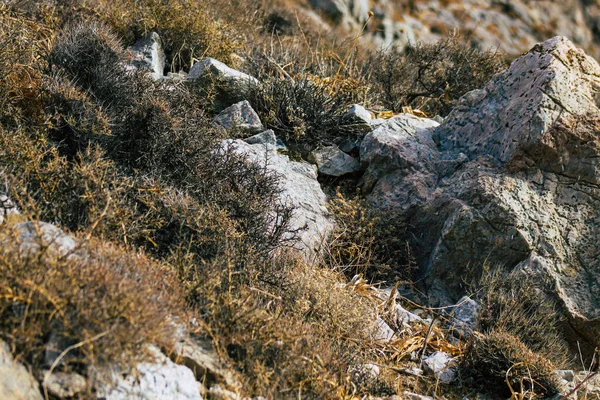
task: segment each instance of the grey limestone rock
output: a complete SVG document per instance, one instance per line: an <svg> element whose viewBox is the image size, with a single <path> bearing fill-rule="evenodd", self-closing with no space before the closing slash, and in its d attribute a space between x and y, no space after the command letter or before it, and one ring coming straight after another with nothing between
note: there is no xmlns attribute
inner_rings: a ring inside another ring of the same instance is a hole
<svg viewBox="0 0 600 400"><path fill-rule="evenodd" d="M265 165L267 169L279 176L282 189L279 200L284 204L288 204L296 207L292 218L290 227L291 231L301 229L294 238L294 247L303 252L308 258L312 258L322 250L322 246L334 227L334 222L330 217L326 206L327 198L317 179L317 173L309 163L293 161L286 155L279 153L277 146L269 143L262 143L250 144L242 140L227 140L222 143L222 148L226 149L231 147L236 153L244 155L250 161Z"/></svg>
<svg viewBox="0 0 600 400"><path fill-rule="evenodd" d="M142 400L152 400L156 399L167 400L202 400L200 393L202 387L195 377L193 372L188 368L174 363L160 352L159 348L149 345L147 349L153 357L153 361L139 363L129 371L123 371L115 367L109 371L101 371L102 375L94 375L95 377L108 375L110 383L103 383L94 379L98 399L109 400L127 400L131 399Z"/></svg>
<svg viewBox="0 0 600 400"><path fill-rule="evenodd" d="M229 67L225 64L212 58L207 57L194 64L187 75L187 81L195 82L202 87L213 86L217 92L214 101L215 110L219 112L233 104L244 100L243 95L246 88L251 85L259 85L258 80L244 73Z"/></svg>
<svg viewBox="0 0 600 400"><path fill-rule="evenodd" d="M360 171L360 164L358 160L340 150L337 146L333 145L314 151L311 155L317 165L319 173L324 175L337 177L353 173Z"/></svg>
<svg viewBox="0 0 600 400"><path fill-rule="evenodd" d="M165 65L165 55L160 36L155 32L151 32L131 46L129 50L132 56L131 59L131 64L138 69L148 70L154 80L160 80L163 76Z"/></svg>
<svg viewBox="0 0 600 400"><path fill-rule="evenodd" d="M452 356L444 352L437 351L423 359L423 366L426 372L432 373L440 382L448 384L454 382L458 377L458 370L453 364Z"/></svg>
<svg viewBox="0 0 600 400"><path fill-rule="evenodd" d="M215 117L214 122L217 125L222 127L227 130L237 129L244 133L251 134L256 134L265 130L259 117L248 101L244 100L228 107L222 111Z"/></svg>
<svg viewBox="0 0 600 400"><path fill-rule="evenodd" d="M515 60L507 70L495 76L485 88L466 94L440 126L432 121L420 129L413 128L415 122L399 116L367 135L361 146L361 160L367 168L363 184L373 205L402 209L417 241L416 259L421 268L419 277L431 284L441 285L451 299L443 305L453 304L466 293L462 284L466 276L476 280L481 276L484 265L517 269L553 283L554 297L558 299L558 312L564 315L583 341L594 347L600 345L600 260L597 256L600 227L600 114L596 101L600 84L600 65L565 38L557 37L533 47L528 53ZM396 126L399 119L406 127Z"/></svg>

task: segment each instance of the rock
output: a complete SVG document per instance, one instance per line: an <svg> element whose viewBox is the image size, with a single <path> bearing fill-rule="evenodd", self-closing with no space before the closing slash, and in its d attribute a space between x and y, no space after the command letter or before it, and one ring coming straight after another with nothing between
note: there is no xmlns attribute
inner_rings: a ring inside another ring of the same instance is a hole
<svg viewBox="0 0 600 400"><path fill-rule="evenodd" d="M411 114L401 114L390 119L370 133L366 135L360 146L360 155L361 163L367 168L362 180L363 191L367 193L373 190L371 201L379 207L384 208L390 206L409 209L415 202L420 202L426 199L434 188L437 181L434 162L437 158L438 151L432 137L433 131L439 124L433 120L417 117Z"/></svg>
<svg viewBox="0 0 600 400"><path fill-rule="evenodd" d="M575 378L575 374L573 370L557 370L555 371L554 371L559 378L568 382L573 382L574 378Z"/></svg>
<svg viewBox="0 0 600 400"><path fill-rule="evenodd" d="M138 400L152 400L156 399L167 400L202 400L200 393L201 386L197 381L192 371L188 368L174 363L160 352L156 347L149 345L147 349L154 360L150 362L141 362L129 371L121 371L116 368L95 374L94 386L96 387L98 399L107 400L128 400L134 398ZM109 376L110 384L102 383L97 377Z"/></svg>
<svg viewBox="0 0 600 400"><path fill-rule="evenodd" d="M450 328L454 335L460 338L468 339L472 335L477 323L478 314L480 307L479 303L467 296L463 296L458 302L456 306L454 307L452 320L450 324Z"/></svg>
<svg viewBox="0 0 600 400"><path fill-rule="evenodd" d="M587 371L580 371L571 376L568 373L565 378L561 381L561 393L564 394L570 393L577 385L582 384L577 391L569 398L581 399L596 399L600 398L600 374ZM574 371L566 371L571 373ZM582 382L586 383L581 384Z"/></svg>
<svg viewBox="0 0 600 400"><path fill-rule="evenodd" d="M342 140L338 146L341 151L348 154L354 154L354 153L358 154L358 151L362 142L362 138L346 138Z"/></svg>
<svg viewBox="0 0 600 400"><path fill-rule="evenodd" d="M311 153L311 157L316 163L320 174L337 177L353 173L360 171L360 163L353 157L341 151L338 147L334 145L317 150Z"/></svg>
<svg viewBox="0 0 600 400"><path fill-rule="evenodd" d="M280 195L280 201L284 204L293 205L295 209L290 225L290 232L300 229L297 235L290 234L289 238L294 240L293 246L304 253L310 260L322 250L322 245L334 228L334 222L330 217L326 208L327 198L317 179L317 174L310 164L302 162L291 161L287 155L279 154L276 147L271 144L250 144L242 140L227 140L221 143L224 150L230 149L238 154L244 155L250 161L265 165L268 170L280 176L282 191Z"/></svg>
<svg viewBox="0 0 600 400"><path fill-rule="evenodd" d="M203 382L205 386L210 387L219 384L224 384L229 388L238 389L242 386L222 363L219 356L214 350L211 343L207 341L203 341L189 337L183 336L176 344L171 357L174 362L180 365L184 365L191 370L198 381Z"/></svg>
<svg viewBox="0 0 600 400"><path fill-rule="evenodd" d="M21 400L42 400L43 398L38 388L38 384L24 366L14 361L7 344L0 340L0 399Z"/></svg>
<svg viewBox="0 0 600 400"><path fill-rule="evenodd" d="M137 68L150 71L154 81L163 78L166 59L160 36L155 32L151 32L128 48L131 54L131 64Z"/></svg>
<svg viewBox="0 0 600 400"><path fill-rule="evenodd" d="M227 130L237 129L244 133L251 134L256 134L265 130L259 117L253 109L248 101L244 100L233 105L220 112L215 118L213 122Z"/></svg>
<svg viewBox="0 0 600 400"><path fill-rule="evenodd" d="M402 398L408 400L434 400L432 397L421 395L407 391L404 391L402 394Z"/></svg>
<svg viewBox="0 0 600 400"><path fill-rule="evenodd" d="M49 371L44 371L44 375L41 380L42 382L42 386L46 389L49 394L61 399L72 398L85 391L87 387L87 383L84 377L78 374L73 373L55 372L46 376L45 375Z"/></svg>
<svg viewBox="0 0 600 400"><path fill-rule="evenodd" d="M349 374L353 382L359 384L372 383L376 381L380 374L380 368L375 364L370 363L366 363L361 365L355 366L350 368Z"/></svg>
<svg viewBox="0 0 600 400"><path fill-rule="evenodd" d="M396 307L396 313L398 321L400 324L406 327L409 327L414 324L417 323L425 324L426 322L425 320L413 313L405 309L401 305L397 304Z"/></svg>
<svg viewBox="0 0 600 400"><path fill-rule="evenodd" d="M370 125L373 119L374 119L374 115L362 106L355 103L350 109L344 118L353 123L359 124L363 124Z"/></svg>
<svg viewBox="0 0 600 400"><path fill-rule="evenodd" d="M379 316L376 321L376 327L375 331L373 335L373 339L377 341L389 341L394 338L395 334L394 330L382 319Z"/></svg>
<svg viewBox="0 0 600 400"><path fill-rule="evenodd" d="M448 384L456 380L458 376L457 368L452 366L453 362L452 356L444 352L438 351L423 359L423 366L426 372L432 373L440 382Z"/></svg>
<svg viewBox="0 0 600 400"><path fill-rule="evenodd" d="M551 295L558 299L559 310L580 335L578 339L594 348L600 344L600 261L597 255L600 227L600 116L596 101L600 80L600 66L566 39L558 37L535 46L531 51L514 61L506 71L496 75L485 88L466 94L446 119L432 132L431 128L418 130L412 135L387 124L367 135L361 146L361 160L368 166L363 186L373 188L369 198L374 205L402 210L408 225L418 227L412 232L417 241L416 260L421 267L419 279L425 279L428 285L440 285L451 298L445 305L453 304L466 293L462 283L467 276L477 282L485 265L492 266L500 265L535 276L538 282L549 281L555 289Z"/></svg>
<svg viewBox="0 0 600 400"><path fill-rule="evenodd" d="M5 194L0 194L0 225L5 221L9 221L15 216L20 214L18 209L8 196L4 195Z"/></svg>
<svg viewBox="0 0 600 400"><path fill-rule="evenodd" d="M244 100L241 95L249 85L258 85L259 83L256 79L242 72L233 69L221 62L212 58L207 57L196 63L191 68L187 77L188 81L199 83L201 87L214 85L217 93L214 103L215 111L221 111L233 104Z"/></svg>
<svg viewBox="0 0 600 400"><path fill-rule="evenodd" d="M251 145L261 144L264 145L277 146L277 139L275 135L274 131L269 129L263 132L247 138L243 141Z"/></svg>
<svg viewBox="0 0 600 400"><path fill-rule="evenodd" d="M43 222L37 222L29 221L13 225L12 230L20 251L23 256L32 256L38 253L44 249L54 256L63 257L74 254L77 248L77 244L74 239L59 228L54 225ZM2 238L1 241L13 239L11 238Z"/></svg>

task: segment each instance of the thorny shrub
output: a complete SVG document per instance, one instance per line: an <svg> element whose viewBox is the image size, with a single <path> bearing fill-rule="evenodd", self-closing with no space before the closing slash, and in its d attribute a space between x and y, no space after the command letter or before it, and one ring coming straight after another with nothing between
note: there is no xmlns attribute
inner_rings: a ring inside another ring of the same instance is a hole
<svg viewBox="0 0 600 400"><path fill-rule="evenodd" d="M377 358L370 345L376 309L372 299L354 294L340 280L336 273L323 269L311 268L295 255L282 254L266 264L256 257L249 261L232 246L231 253L204 266L196 288L196 304L219 352L229 358L247 379L246 386L249 393L282 398L296 397L300 393L302 398L338 398L366 389L351 383L348 367ZM175 258L173 265L179 264Z"/></svg>
<svg viewBox="0 0 600 400"><path fill-rule="evenodd" d="M327 263L340 269L350 278L357 273L371 280L388 278L395 279L411 279L414 271L414 261L411 254L406 225L399 211L380 209L368 205L366 201L358 196L354 198L346 198L338 191L336 197L330 201L329 208L335 218L337 225L329 244L327 252Z"/></svg>
<svg viewBox="0 0 600 400"><path fill-rule="evenodd" d="M481 332L486 333L496 330L501 330L510 334L517 338L532 351L541 355L550 360L559 367L564 367L568 357L568 347L563 338L560 324L564 322L556 310L556 305L550 296L543 291L546 283L521 271L508 272L503 268L496 268L492 270L486 268L485 272L477 286L479 290L477 296L482 305L479 313L477 329Z"/></svg>
<svg viewBox="0 0 600 400"><path fill-rule="evenodd" d="M532 351L516 337L500 329L492 331L484 335L476 333L465 351L461 367L463 377L471 377L475 385L481 390L506 397L510 396L516 393L523 396L522 398L539 398L550 397L559 392L558 379L554 372L556 368L553 364L542 356Z"/></svg>
<svg viewBox="0 0 600 400"><path fill-rule="evenodd" d="M100 105L105 105L105 115L97 116L98 120L110 120L110 131L103 130L97 133L71 126L67 122L82 123L78 118L83 115L72 105L81 100L79 95L65 97L64 85L52 85L50 92L51 106L55 111L54 120L60 121L60 144L93 142L101 145L109 156L123 167L144 172L158 181L175 187L187 193L201 203L210 203L227 211L254 245L267 251L278 245L293 210L278 200L280 189L278 178L262 165L248 162L232 148L223 149L219 144L220 132L211 126L210 119L201 108L195 107L197 100L185 87L167 88L160 84L155 84L142 74L131 74L117 61L122 50L115 45L116 39L105 27L93 24L75 26L60 35L50 59L54 68L58 69ZM74 153L83 150L80 145L69 151ZM84 103L80 108L90 110ZM98 60L91 65L93 59Z"/></svg>
<svg viewBox="0 0 600 400"><path fill-rule="evenodd" d="M405 105L433 115L438 114L444 116L448 114L464 94L472 90L482 88L489 82L493 75L505 68L506 63L501 53L491 50L484 51L471 47L454 34L431 44L419 43L407 49L404 53L391 49L379 53L368 66L372 73L376 93L380 93L380 101L388 108L400 113Z"/></svg>
<svg viewBox="0 0 600 400"><path fill-rule="evenodd" d="M1 227L0 238L3 244L0 248L0 338L8 342L19 357L38 372L42 367L49 368L55 359L48 360L47 343L53 337L65 345L54 350L57 355L68 346L77 345L58 365L58 369L83 373L91 363L97 366L109 362L129 362L139 354L139 345L148 342L167 347L172 345L176 321L183 322L185 303L175 275L172 271L148 259L144 254L129 251L93 240L87 243L80 237L78 247L72 251L60 250L60 238L55 238L51 230L46 230L42 224L29 222L12 225L7 223Z"/></svg>

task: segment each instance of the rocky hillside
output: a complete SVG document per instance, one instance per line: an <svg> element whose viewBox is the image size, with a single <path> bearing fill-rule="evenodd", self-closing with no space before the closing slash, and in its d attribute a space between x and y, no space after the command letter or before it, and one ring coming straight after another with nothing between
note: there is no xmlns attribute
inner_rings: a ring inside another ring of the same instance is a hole
<svg viewBox="0 0 600 400"><path fill-rule="evenodd" d="M506 53L515 56L525 52L538 42L543 41L557 35L566 37L595 57L600 57L600 3L594 0L585 1L577 0L376 0L308 0L307 6L325 18L320 25L325 29L339 27L353 33L359 32L366 22L367 40L376 45L404 47L417 42L434 42L454 31L458 32L471 39L473 44L482 49L497 48ZM368 11L373 11L373 16L369 19Z"/></svg>
<svg viewBox="0 0 600 400"><path fill-rule="evenodd" d="M587 399L600 398L600 270L597 233L600 222L600 66L594 58L593 4L559 2L378 2L310 1L297 14L289 11L295 2L183 0L56 1L0 2L0 302L0 399L194 400L209 399ZM427 41L403 48L400 34L397 49L372 48L375 21ZM444 32L459 20L468 38ZM577 36L543 36L577 27ZM533 26L547 22L553 27L543 33ZM484 48L497 42L508 54ZM559 19L546 21L549 9L555 10ZM505 64L518 47L524 54Z"/></svg>

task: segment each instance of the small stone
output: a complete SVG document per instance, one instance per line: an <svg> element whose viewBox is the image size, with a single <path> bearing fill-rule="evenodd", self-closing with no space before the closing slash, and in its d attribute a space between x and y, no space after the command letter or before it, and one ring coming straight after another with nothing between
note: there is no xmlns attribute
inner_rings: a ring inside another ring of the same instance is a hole
<svg viewBox="0 0 600 400"><path fill-rule="evenodd" d="M395 335L394 330L382 319L379 316L376 321L377 325L375 333L373 335L373 339L379 341L388 341L392 339Z"/></svg>
<svg viewBox="0 0 600 400"><path fill-rule="evenodd" d="M346 114L346 118L353 123L357 123L370 124L373 119L374 119L374 115L362 106L355 103Z"/></svg>
<svg viewBox="0 0 600 400"><path fill-rule="evenodd" d="M454 310L454 316L451 323L451 327L454 335L462 338L467 339L471 336L476 325L478 314L480 307L479 303L465 295L458 302Z"/></svg>
<svg viewBox="0 0 600 400"><path fill-rule="evenodd" d="M380 368L375 364L370 363L366 363L361 365L355 366L350 369L350 376L352 377L352 381L356 383L369 382L373 382L379 377L380 373Z"/></svg>
<svg viewBox="0 0 600 400"><path fill-rule="evenodd" d="M227 130L237 129L245 133L254 134L264 131L263 125L257 113L253 109L248 101L244 100L233 105L220 112L215 118L213 122Z"/></svg>
<svg viewBox="0 0 600 400"><path fill-rule="evenodd" d="M575 374L573 370L556 370L555 373L559 378L564 380L568 382L573 382L574 378L575 378Z"/></svg>
<svg viewBox="0 0 600 400"><path fill-rule="evenodd" d="M143 38L139 40L133 45L129 49L132 55L132 59L131 64L138 69L144 69L150 71L153 79L158 80L162 78L165 66L165 61L166 59L160 36L155 32L151 32Z"/></svg>
<svg viewBox="0 0 600 400"><path fill-rule="evenodd" d="M36 400L43 400L38 388L38 384L35 380L23 365L14 361L7 344L0 340L0 399Z"/></svg>
<svg viewBox="0 0 600 400"><path fill-rule="evenodd" d="M458 374L456 368L451 366L453 361L452 356L444 352L438 351L422 359L425 371L432 373L441 383L450 383L456 380Z"/></svg>
<svg viewBox="0 0 600 400"><path fill-rule="evenodd" d="M357 159L354 158L340 150L337 146L330 146L314 151L311 155L317 165L320 174L337 177L360 171L360 164Z"/></svg>
<svg viewBox="0 0 600 400"><path fill-rule="evenodd" d="M402 398L406 400L434 400L432 397L426 396L421 395L413 393L408 391L404 391L402 394L403 396Z"/></svg>
<svg viewBox="0 0 600 400"><path fill-rule="evenodd" d="M400 305L396 305L396 314L399 322L403 325L408 325L416 323L426 323L423 319L417 315L405 309Z"/></svg>
<svg viewBox="0 0 600 400"><path fill-rule="evenodd" d="M82 392L87 388L87 383L84 377L74 373L54 372L46 378L41 379L43 387L52 395L62 399L73 397ZM43 376L48 372L44 371Z"/></svg>

